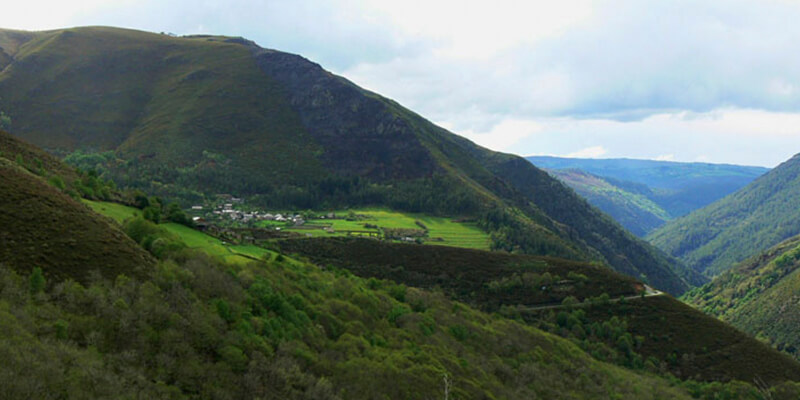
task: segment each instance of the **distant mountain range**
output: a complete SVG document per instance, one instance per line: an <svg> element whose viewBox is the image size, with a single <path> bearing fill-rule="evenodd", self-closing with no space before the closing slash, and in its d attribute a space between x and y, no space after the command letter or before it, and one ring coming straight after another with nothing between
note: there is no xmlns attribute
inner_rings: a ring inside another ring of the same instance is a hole
<svg viewBox="0 0 800 400"><path fill-rule="evenodd" d="M526 157L536 166L547 170L571 187L591 203L610 215L636 235L643 236L670 220L707 205L737 190L767 172L767 168L723 164L691 163L628 159L584 159L541 156Z"/></svg>
<svg viewBox="0 0 800 400"><path fill-rule="evenodd" d="M222 192L246 197L249 202L287 209L318 209L360 206L379 206L476 220L491 236L493 249L598 261L678 295L698 280L694 273L634 236L544 172L519 157L490 151L443 129L390 100L363 89L299 56L266 49L244 39L206 35L178 37L114 28L92 27L39 32L0 31L0 47L5 55L0 76L0 109L12 118L11 132L54 153L64 155L81 168L96 170L119 184L188 203Z"/></svg>

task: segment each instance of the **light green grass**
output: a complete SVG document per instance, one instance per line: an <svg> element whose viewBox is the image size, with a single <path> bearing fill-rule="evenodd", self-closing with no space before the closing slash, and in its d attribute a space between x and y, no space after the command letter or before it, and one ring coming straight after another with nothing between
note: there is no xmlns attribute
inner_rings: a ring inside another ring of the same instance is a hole
<svg viewBox="0 0 800 400"><path fill-rule="evenodd" d="M213 256L217 256L231 263L247 263L255 259L261 259L267 254L270 258L274 258L274 252L254 245L227 245L218 239L186 226L175 223L165 223L159 225L168 231L178 236L189 248L200 249ZM100 214L111 218L120 223L126 219L135 216L139 211L138 209L114 203L84 200L84 203Z"/></svg>
<svg viewBox="0 0 800 400"><path fill-rule="evenodd" d="M381 209L361 209L352 211L357 214L367 215L369 218L357 221L349 221L342 219L321 219L308 221L310 226L319 226L319 229L301 229L291 228L286 230L316 237L323 236L340 236L347 235L346 231L365 231L378 232L378 230L365 228L364 224L370 224L385 228L421 229L414 221L421 221L428 229L429 236L424 243L479 249L489 249L490 241L488 234L482 231L473 223L457 223L448 218L434 217L422 214L405 213ZM331 226L336 233L331 234L322 230L322 226ZM337 212L336 215L346 215L348 212ZM431 240L442 237L443 241Z"/></svg>
<svg viewBox="0 0 800 400"><path fill-rule="evenodd" d="M121 224L125 219L130 218L140 213L138 209L120 204L107 202L99 202L87 200L82 201L96 212L100 214L111 218Z"/></svg>

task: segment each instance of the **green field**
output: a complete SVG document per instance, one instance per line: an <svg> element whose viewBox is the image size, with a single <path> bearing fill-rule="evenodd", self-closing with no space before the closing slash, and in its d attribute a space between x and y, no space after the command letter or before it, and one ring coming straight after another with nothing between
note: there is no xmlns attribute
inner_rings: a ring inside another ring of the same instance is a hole
<svg viewBox="0 0 800 400"><path fill-rule="evenodd" d="M490 242L488 234L479 229L475 223L464 223L454 222L448 218L436 217L420 214L405 213L380 209L359 209L342 212L337 212L336 215L347 215L349 211L366 216L366 218L354 221L350 221L343 219L317 219L308 221L305 229L289 228L288 231L319 237L358 235L360 233L348 231L364 231L380 233L379 229L364 228L366 223L384 228L421 229L415 222L419 221L427 227L429 233L424 243L488 250ZM332 227L334 232L330 233L322 229L327 226ZM439 238L443 240L435 240Z"/></svg>
<svg viewBox="0 0 800 400"><path fill-rule="evenodd" d="M274 256L272 251L253 245L227 245L218 239L186 226L175 223L165 223L159 225L179 237L189 248L200 249L211 255L221 257L227 262L238 263L246 263L254 259L259 259L267 255ZM95 211L120 223L126 219L134 216L141 210L115 203L82 200Z"/></svg>

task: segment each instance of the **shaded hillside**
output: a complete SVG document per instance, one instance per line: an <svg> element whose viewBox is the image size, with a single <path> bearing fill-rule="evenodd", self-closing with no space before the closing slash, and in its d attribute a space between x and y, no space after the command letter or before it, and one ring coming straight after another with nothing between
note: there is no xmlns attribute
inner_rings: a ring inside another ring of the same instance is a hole
<svg viewBox="0 0 800 400"><path fill-rule="evenodd" d="M800 233L800 210L797 206L797 200L800 196L800 155L796 155L740 190L704 208L669 223L648 236L649 241L670 254L681 259L690 267L709 276L716 275L790 237Z"/></svg>
<svg viewBox="0 0 800 400"><path fill-rule="evenodd" d="M688 283L670 269L670 261L647 244L635 238L554 179L518 157L491 152L446 131L392 101L362 89L299 56L263 49L244 39L209 36L174 37L112 28L95 27L31 33L4 49L15 59L0 75L0 105L13 119L15 133L49 150L63 153L78 150L107 154L99 162L73 157L78 165L97 169L121 185L188 202L219 193L234 193L253 203L279 208L298 209L380 205L402 210L475 219L491 236L495 249L601 261L626 274L647 277L652 284L676 294L685 291ZM510 165L517 167L513 174L506 173Z"/></svg>
<svg viewBox="0 0 800 400"><path fill-rule="evenodd" d="M488 311L497 311L523 319L533 326L547 328L558 309L537 310L535 306L589 303L594 305L574 309L575 318L584 320L579 330L572 325L552 327L553 331L577 341L586 340L592 324L623 326L634 337L643 338L637 349L644 359L652 357L651 363L684 379L753 381L758 378L772 383L800 379L800 364L749 336L666 295L632 299L622 302L608 300L636 294L641 287L635 280L595 266L551 258L521 256L446 247L383 243L362 239L290 239L277 243L283 251L308 257L320 265L344 268L363 278L375 277L387 279L422 288L437 288L454 298ZM568 304L566 298L574 298L575 302Z"/></svg>
<svg viewBox="0 0 800 400"><path fill-rule="evenodd" d="M685 295L685 300L703 311L716 316L742 330L767 341L778 349L800 358L800 337L796 334L800 328L800 309L796 306L800 300L800 237L794 237L744 262L739 266L722 274L703 287L694 289Z"/></svg>
<svg viewBox="0 0 800 400"><path fill-rule="evenodd" d="M112 278L118 274L139 275L154 264L152 258L110 221L94 213L84 206L44 180L6 157L16 158L15 154L30 155L32 149L29 145L11 140L7 134L0 132L0 151L4 152L0 159L0 263L24 273L36 267L42 268L46 276L61 279L69 277L81 281L87 281L93 270ZM49 164L48 155L33 151L40 159ZM53 170L70 172L55 163ZM22 153L15 152L22 148Z"/></svg>
<svg viewBox="0 0 800 400"><path fill-rule="evenodd" d="M548 172L572 188L590 203L606 213L635 235L642 237L654 229L662 225L671 218L665 210L647 197L652 196L652 191L644 185L631 182L623 182L594 175L578 169L548 170Z"/></svg>
<svg viewBox="0 0 800 400"><path fill-rule="evenodd" d="M722 164L689 163L649 160L623 159L582 159L541 156L532 156L526 158L540 168L559 170L564 169L578 169L605 178L646 185L651 191L645 195L652 201L669 213L670 217L679 217L709 204L741 188L768 171L768 168Z"/></svg>

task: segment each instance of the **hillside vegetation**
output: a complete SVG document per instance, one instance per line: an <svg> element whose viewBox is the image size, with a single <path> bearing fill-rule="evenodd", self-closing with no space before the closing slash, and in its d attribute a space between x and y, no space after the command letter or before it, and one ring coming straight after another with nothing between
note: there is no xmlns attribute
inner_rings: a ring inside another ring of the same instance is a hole
<svg viewBox="0 0 800 400"><path fill-rule="evenodd" d="M621 182L591 174L578 169L548 170L548 172L572 188L590 203L608 214L632 233L641 237L670 220L671 216L657 204L647 197L653 194L646 186L629 182Z"/></svg>
<svg viewBox="0 0 800 400"><path fill-rule="evenodd" d="M713 276L733 267L738 263L800 233L800 210L797 206L797 200L800 196L800 155L796 155L740 190L704 208L669 223L648 236L649 241L668 253L682 260L690 267L709 276Z"/></svg>
<svg viewBox="0 0 800 400"><path fill-rule="evenodd" d="M392 101L362 89L299 56L265 49L243 39L214 36L175 37L113 28L93 27L30 33L2 31L0 45L13 59L0 74L0 106L13 120L13 133L60 155L86 170L97 170L104 179L113 179L119 186L139 188L148 193L187 204L221 192L246 197L249 202L279 209L335 209L370 206L448 217L470 217L490 236L492 249L600 261L624 273L641 278L676 295L688 289L685 271L652 247L632 235L555 180L519 157L492 152L436 126Z"/></svg>
<svg viewBox="0 0 800 400"><path fill-rule="evenodd" d="M647 368L687 379L726 381L730 380L778 382L800 379L800 364L749 336L666 295L641 298L643 286L634 280L597 266L551 258L512 255L444 247L383 243L362 239L333 238L329 239L291 239L278 242L281 251L307 257L321 265L346 269L361 277L387 279L415 287L440 290L449 296L486 311L493 311L568 338L598 359L636 369Z"/></svg>
<svg viewBox="0 0 800 400"><path fill-rule="evenodd" d="M714 315L740 329L769 343L778 349L787 352L796 358L800 358L800 337L796 334L800 326L800 310L797 306L800 294L800 237L794 237L750 259L735 268L720 275L707 285L692 290L685 295L684 300L710 314Z"/></svg>
<svg viewBox="0 0 800 400"><path fill-rule="evenodd" d="M107 277L114 277L118 274L140 275L154 266L153 259L115 226L93 212L79 202L64 193L65 187L60 188L51 182L65 184L60 174L77 181L77 173L41 151L10 137L7 133L0 131L0 211L0 263L24 274L38 267L47 275L61 279L70 278L84 282L95 272Z"/></svg>
<svg viewBox="0 0 800 400"><path fill-rule="evenodd" d="M756 343L737 353L709 347L708 353L725 356L705 374L706 363L683 357L701 371L690 378L713 381L676 380L666 373L679 370L681 379L689 378L684 361L679 369L639 355L646 343L628 331L626 317L592 322L576 308L574 294L582 297L587 310L610 305L609 294L638 293L641 284L600 266L542 257L521 256L439 246L413 246L342 238L286 241L296 245L326 243L328 257L356 256L344 262L369 269L389 260L409 267L392 267L399 279L418 276L420 289L384 279L360 277L329 263L322 268L267 249L226 246L200 232L152 215L158 199L137 194L134 201L150 204L143 210L85 198L82 202L109 217L97 215L58 186L5 159L2 167L30 178L27 186L4 184L18 178L0 180L0 198L20 198L41 183L54 189L35 191L26 211L46 215L51 204L71 210L63 232L74 236L102 222L104 235L112 238L123 229L126 241L141 255L145 249L153 255L139 260L111 242L86 240L82 246L59 254L61 259L100 252L119 255L86 281L78 272L90 269L89 262L65 275L52 268L19 269L7 262L32 263L35 253L0 257L0 395L3 399L56 398L229 398L310 399L455 398L642 399L797 398L800 386L783 380L794 379L800 365L762 352ZM572 315L533 322L513 315L526 311L509 305L521 301L559 301ZM739 353L758 355L758 374L741 374ZM37 232L37 221L19 220L10 237L26 230ZM251 263L217 254L222 248L249 254ZM434 275L451 284L441 292L427 290ZM75 189L80 190L89 176L76 172ZM710 335L726 349L730 335ZM669 339L658 348L678 350ZM25 250L16 243L2 242L15 250ZM501 311L490 315L477 308L494 309ZM566 340L536 328L552 330ZM648 311L657 316L661 306ZM579 339L580 325L587 335ZM114 191L110 196L130 196ZM553 289L541 291L540 283ZM713 372L725 367L727 374ZM757 375L759 384L749 384Z"/></svg>

